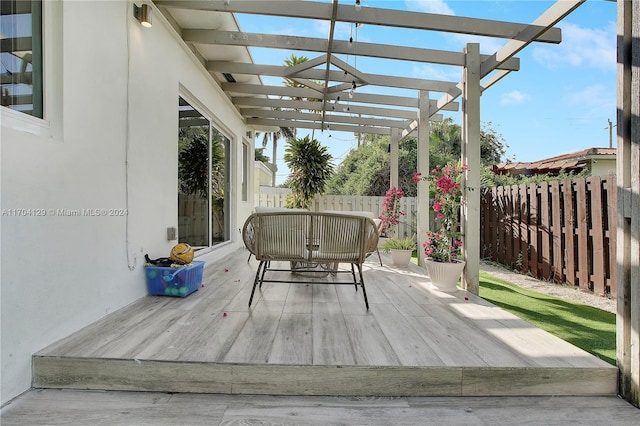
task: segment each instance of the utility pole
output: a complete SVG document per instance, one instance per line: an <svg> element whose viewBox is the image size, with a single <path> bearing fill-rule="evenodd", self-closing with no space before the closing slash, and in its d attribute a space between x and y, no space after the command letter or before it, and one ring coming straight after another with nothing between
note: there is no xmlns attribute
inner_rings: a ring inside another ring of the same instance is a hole
<svg viewBox="0 0 640 426"><path fill-rule="evenodd" d="M613 123L610 118L609 120L608 118L609 139L609 148L612 148L613 142L613 127L615 127L618 125L613 125ZM605 129L607 129L606 127Z"/></svg>

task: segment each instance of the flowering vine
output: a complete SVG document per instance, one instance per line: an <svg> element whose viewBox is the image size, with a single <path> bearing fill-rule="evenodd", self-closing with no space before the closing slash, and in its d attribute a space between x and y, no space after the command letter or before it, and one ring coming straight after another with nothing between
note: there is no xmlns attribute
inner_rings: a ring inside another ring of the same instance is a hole
<svg viewBox="0 0 640 426"><path fill-rule="evenodd" d="M423 246L426 256L440 262L450 262L459 257L462 249L462 241L459 229L459 218L462 193L460 183L463 173L468 168L464 165L450 163L444 166L436 166L427 177L423 177L419 171L412 178L417 183L421 180L428 180L434 194L432 208L436 214L435 219L440 225L440 230L427 232L427 238Z"/></svg>
<svg viewBox="0 0 640 426"><path fill-rule="evenodd" d="M386 192L381 213L379 217L382 223L381 230L381 235L388 237L395 232L395 228L400 222L400 216L404 216L406 213L400 209L400 201L405 195L403 189L392 187Z"/></svg>

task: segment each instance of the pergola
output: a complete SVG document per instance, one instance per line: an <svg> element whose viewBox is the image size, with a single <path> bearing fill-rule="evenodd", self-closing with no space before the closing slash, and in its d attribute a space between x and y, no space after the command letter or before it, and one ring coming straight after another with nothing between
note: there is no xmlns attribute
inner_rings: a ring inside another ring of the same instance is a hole
<svg viewBox="0 0 640 426"><path fill-rule="evenodd" d="M275 128L284 127L370 133L391 135L391 186L398 185L398 145L400 140L417 130L418 150L417 170L429 170L429 120L441 120L440 110L458 110L457 98L462 96L462 162L468 166L464 184L463 228L466 266L464 284L468 291L478 294L480 207L479 181L480 159L480 94L509 73L519 69L519 59L514 56L530 43L561 43L561 31L553 26L579 6L584 0L558 1L531 24L526 24L368 7L354 7L354 2L268 1L268 8L264 1L167 1L155 2L203 62L204 66L219 83L251 127L258 128ZM336 24L341 22L502 38L509 41L492 55L481 55L478 43L468 43L463 52L338 40L334 37ZM444 81L383 75L356 68L340 58L340 55L364 56L412 62L457 66L461 69L461 81ZM326 21L330 24L327 39L242 32L230 19L235 14L253 14ZM308 61L292 66L256 64L246 52L249 47L269 48L310 52L317 55ZM423 239L428 226L428 183L422 181L418 186L418 230ZM358 89L364 86L416 90L416 98L372 93L361 93ZM266 75L286 78L297 83L296 87L262 85L259 77ZM348 112L341 106L348 100Z"/></svg>
<svg viewBox="0 0 640 426"><path fill-rule="evenodd" d="M441 119L440 110L457 111L460 106L455 99L461 98L462 124L462 162L468 166L464 181L462 221L465 259L464 286L470 292L478 294L480 243L480 180L480 95L487 89L520 66L517 53L531 43L561 43L561 31L555 25L586 0L562 0L555 3L531 23L519 23L368 7L354 7L354 0L329 1L155 0L155 4L217 82L246 121L249 128L263 130L287 127L390 135L391 145L391 186L398 186L398 143L416 130L418 145L418 170L429 170L429 121ZM632 265L632 259L638 260L639 220L638 143L638 110L631 114L631 101L622 96L619 104L618 145L626 150L619 157L619 188L629 188L628 208L619 222L626 224L618 231L619 257L619 298L619 360L623 374L621 392L633 393L637 405L640 370L638 295L639 265ZM470 43L460 52L414 47L409 39L404 46L355 42L335 38L335 28L338 23L359 24L502 38L506 43L492 55L480 54L479 43ZM382 75L373 70L357 68L341 58L355 53L359 57L385 58L398 61L456 66L460 68L461 80L443 81ZM301 37L294 34L260 34L241 31L233 14L250 14L325 21L330 24L327 39ZM254 63L248 47L269 48L306 52L313 57L308 61L291 67ZM637 60L639 2L619 1L619 25L628 39L618 39L621 45L635 43ZM418 230L423 239L428 226L428 187L426 181L418 184ZM276 76L296 81L296 87L263 85L260 76ZM409 89L418 94L414 97L398 96L381 93L384 88ZM620 70L622 91L631 87L631 65ZM631 123L625 127L621 121L624 117L635 117L635 140L631 133ZM621 47L620 58L631 64L631 54ZM631 36L633 12L636 17L635 36ZM348 99L348 110L338 107ZM358 89L368 87L367 94ZM638 89L637 67L635 84Z"/></svg>

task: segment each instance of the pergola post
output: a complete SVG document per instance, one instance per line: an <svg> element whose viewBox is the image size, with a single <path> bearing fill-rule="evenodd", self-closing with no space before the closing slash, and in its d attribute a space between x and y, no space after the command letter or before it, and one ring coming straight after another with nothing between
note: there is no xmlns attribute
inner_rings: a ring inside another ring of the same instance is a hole
<svg viewBox="0 0 640 426"><path fill-rule="evenodd" d="M640 91L640 3L635 1L618 1L618 61L617 94L617 191L618 198L617 239L617 363L619 370L619 394L634 405L640 407L640 101L637 96Z"/></svg>
<svg viewBox="0 0 640 426"><path fill-rule="evenodd" d="M429 164L429 148L430 126L429 118L431 114L430 108L429 91L419 91L418 127L417 156L417 170L422 172L426 177L430 171ZM417 185L417 240L418 264L422 266L424 263L424 258L421 254L423 244L426 240L426 234L429 230L429 184L427 180L420 180Z"/></svg>
<svg viewBox="0 0 640 426"><path fill-rule="evenodd" d="M399 182L399 143L401 136L400 130L397 128L391 128L390 147L390 186L398 188Z"/></svg>
<svg viewBox="0 0 640 426"><path fill-rule="evenodd" d="M463 235L463 253L466 263L463 275L463 287L473 294L479 294L480 219L480 76L480 56L478 43L468 43L464 51L466 55L466 62L463 69L462 134L461 161L469 168L465 171L463 182L461 228Z"/></svg>
<svg viewBox="0 0 640 426"><path fill-rule="evenodd" d="M276 174L278 169L277 168L277 139L275 134L273 134L273 144L271 169L272 171L272 187L276 187Z"/></svg>

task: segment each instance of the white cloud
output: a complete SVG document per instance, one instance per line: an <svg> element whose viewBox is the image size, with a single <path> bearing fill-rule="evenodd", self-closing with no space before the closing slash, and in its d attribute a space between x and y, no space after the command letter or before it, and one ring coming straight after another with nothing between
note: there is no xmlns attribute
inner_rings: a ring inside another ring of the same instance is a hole
<svg viewBox="0 0 640 426"><path fill-rule="evenodd" d="M555 68L565 65L576 67L590 67L615 71L616 61L616 28L614 22L601 29L592 29L569 23L560 23L563 41L558 45L533 48L533 55L534 59L550 68Z"/></svg>
<svg viewBox="0 0 640 426"><path fill-rule="evenodd" d="M591 106L600 105L606 102L610 98L612 97L611 90L603 85L598 84L594 85L588 86L579 91L573 92L566 96L566 99L570 104L586 106L587 105Z"/></svg>
<svg viewBox="0 0 640 426"><path fill-rule="evenodd" d="M410 75L413 78L446 81L459 81L461 78L461 70L451 67L446 67L442 66L440 67L433 65L414 65L411 70Z"/></svg>
<svg viewBox="0 0 640 426"><path fill-rule="evenodd" d="M450 15L455 15L454 11L450 8L444 0L412 0L410 1L406 1L407 7L409 10L413 10L430 13Z"/></svg>
<svg viewBox="0 0 640 426"><path fill-rule="evenodd" d="M502 95L500 102L503 105L521 104L530 99L530 96L517 90L515 90L508 93Z"/></svg>

